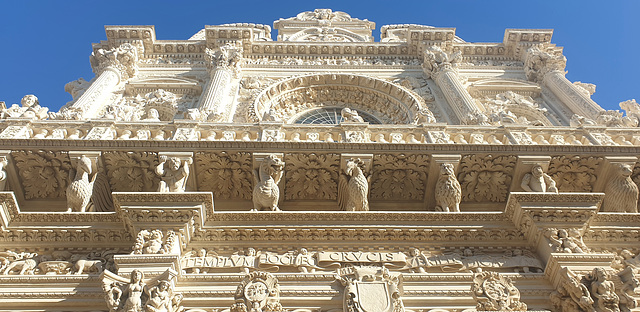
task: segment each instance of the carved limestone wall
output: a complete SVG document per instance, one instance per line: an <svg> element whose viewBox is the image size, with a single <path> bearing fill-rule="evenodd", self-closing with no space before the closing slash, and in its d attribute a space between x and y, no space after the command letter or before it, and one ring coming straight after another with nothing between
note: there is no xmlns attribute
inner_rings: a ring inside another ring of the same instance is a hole
<svg viewBox="0 0 640 312"><path fill-rule="evenodd" d="M298 153L293 153L285 155L285 199L289 200L304 199L316 199L333 200L337 199L338 181L338 170L340 158L338 154L312 153L308 154Z"/></svg>
<svg viewBox="0 0 640 312"><path fill-rule="evenodd" d="M602 158L593 156L587 157L582 157L577 155L573 156L559 155L561 156L552 156L548 173L556 182L557 187L560 192L587 192L592 191L596 178L596 169L602 161Z"/></svg>
<svg viewBox="0 0 640 312"><path fill-rule="evenodd" d="M478 202L502 202L506 201L511 180L516 161L516 156L506 155L496 156L488 155L484 156L478 155L464 155L460 163L458 178L462 188L462 198L463 202L473 201Z"/></svg>
<svg viewBox="0 0 640 312"><path fill-rule="evenodd" d="M370 195L372 199L376 200L393 201L397 200L404 201L423 201L426 190L427 173L429 164L429 158L427 155L411 154L380 154L374 156L373 161L371 190Z"/></svg>

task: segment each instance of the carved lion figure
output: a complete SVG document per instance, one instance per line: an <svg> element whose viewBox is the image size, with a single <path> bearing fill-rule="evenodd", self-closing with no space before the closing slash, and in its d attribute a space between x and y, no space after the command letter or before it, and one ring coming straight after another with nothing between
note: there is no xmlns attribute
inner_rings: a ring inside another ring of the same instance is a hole
<svg viewBox="0 0 640 312"><path fill-rule="evenodd" d="M440 175L437 181L435 189L436 211L451 212L449 211L460 212L459 205L461 201L461 186L455 177L454 166L451 164L442 164L440 170Z"/></svg>
<svg viewBox="0 0 640 312"><path fill-rule="evenodd" d="M75 263L74 266L74 270L75 270L74 274L79 275L84 273L82 272L89 272L102 273L104 264L101 260L89 260L86 255L75 254L70 257L70 261Z"/></svg>
<svg viewBox="0 0 640 312"><path fill-rule="evenodd" d="M601 211L612 212L617 212L638 213L637 204L639 195L639 191L638 187L631 178L632 170L631 166L624 164L615 164L615 172L613 172L613 176L609 181L605 189L605 195L602 206Z"/></svg>
<svg viewBox="0 0 640 312"><path fill-rule="evenodd" d="M255 186L253 192L253 201L254 207L252 211L257 211L265 209L273 211L279 211L278 204L280 194L278 184L282 177L285 163L274 154L270 154L262 160L259 169L254 171Z"/></svg>

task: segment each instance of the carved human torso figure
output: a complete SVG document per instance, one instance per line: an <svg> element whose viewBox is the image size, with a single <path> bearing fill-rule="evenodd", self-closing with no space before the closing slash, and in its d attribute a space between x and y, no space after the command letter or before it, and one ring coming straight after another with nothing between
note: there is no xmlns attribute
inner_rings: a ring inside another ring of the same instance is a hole
<svg viewBox="0 0 640 312"><path fill-rule="evenodd" d="M143 273L135 269L131 274L131 282L127 285L123 294L123 297L127 297L122 310L124 312L140 312L142 308L142 296L144 292L145 285L143 281Z"/></svg>
<svg viewBox="0 0 640 312"><path fill-rule="evenodd" d="M171 312L171 297L169 291L169 281L161 280L158 285L153 287L149 292L149 299L146 304L145 309L150 312Z"/></svg>
<svg viewBox="0 0 640 312"><path fill-rule="evenodd" d="M595 300L597 309L598 311L611 312L619 312L619 298L615 291L615 287L612 281L607 280L607 273L601 268L594 268L593 274L595 279L591 285L591 293Z"/></svg>
<svg viewBox="0 0 640 312"><path fill-rule="evenodd" d="M524 175L521 186L525 191L530 192L550 192L557 193L556 183L548 174L544 173L542 167L539 165L534 165L531 172Z"/></svg>
<svg viewBox="0 0 640 312"><path fill-rule="evenodd" d="M156 167L156 173L160 176L162 180L159 185L158 192L185 192L186 183L189 173L189 167L190 161L186 160L181 165L181 161L178 157L165 158L163 157L160 164Z"/></svg>

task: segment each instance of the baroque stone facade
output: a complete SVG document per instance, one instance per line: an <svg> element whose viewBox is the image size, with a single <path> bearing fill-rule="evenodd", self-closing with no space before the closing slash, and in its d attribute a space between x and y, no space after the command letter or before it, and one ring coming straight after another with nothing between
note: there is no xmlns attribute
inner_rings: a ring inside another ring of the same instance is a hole
<svg viewBox="0 0 640 312"><path fill-rule="evenodd" d="M382 26L379 43L371 36L376 23L324 8L275 21L276 41L267 25L244 23L207 26L187 40L157 40L154 26L106 26L107 40L94 44L90 62L96 77L88 81L81 78L64 86L74 99L55 113L40 105L35 95L25 95L20 105L3 105L0 114L0 311L74 311L307 312L311 311L378 312L510 311L599 312L639 311L640 237L637 188L640 183L640 106L633 99L619 104L625 112L604 110L590 98L595 85L566 80L563 50L551 42L551 29L507 29L502 43L470 43L455 35L455 29L408 24Z"/></svg>

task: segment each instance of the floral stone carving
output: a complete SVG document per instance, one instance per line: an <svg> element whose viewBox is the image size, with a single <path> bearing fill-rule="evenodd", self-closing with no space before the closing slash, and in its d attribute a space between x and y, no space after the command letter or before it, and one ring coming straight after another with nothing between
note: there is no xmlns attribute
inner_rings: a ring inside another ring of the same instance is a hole
<svg viewBox="0 0 640 312"><path fill-rule="evenodd" d="M301 199L324 199L333 200L337 199L339 155L335 154L319 154L315 153L305 154L292 153L286 155L286 179L285 198L290 200Z"/></svg>
<svg viewBox="0 0 640 312"><path fill-rule="evenodd" d="M272 153L262 160L259 169L254 170L254 175L255 185L253 191L253 210L256 211L267 209L274 211L279 211L278 204L280 193L278 184L282 177L284 169L285 163Z"/></svg>
<svg viewBox="0 0 640 312"><path fill-rule="evenodd" d="M218 153L195 153L195 163L198 173L196 177L200 191L211 191L216 199L251 199L252 181L251 154L246 152L230 153L226 152Z"/></svg>
<svg viewBox="0 0 640 312"><path fill-rule="evenodd" d="M270 273L258 271L248 274L238 286L235 293L235 302L230 309L231 312L279 312L284 311L279 301L279 287L278 280Z"/></svg>
<svg viewBox="0 0 640 312"><path fill-rule="evenodd" d="M516 157L511 155L495 156L489 155L485 156L473 155L464 155L461 160L458 178L462 188L462 199L465 201L472 201L481 202L485 201L500 202L504 202L508 194L508 190L512 179L512 175L516 162Z"/></svg>
<svg viewBox="0 0 640 312"><path fill-rule="evenodd" d="M366 312L370 311L381 312L404 312L405 310L401 297L403 293L402 284L402 275L396 275L392 276L387 268L375 266L353 266L337 270L336 278L345 286L343 296L344 312Z"/></svg>
<svg viewBox="0 0 640 312"><path fill-rule="evenodd" d="M570 156L561 155L559 156L553 156L550 162L548 173L556 182L557 187L560 192L588 192L592 191L596 178L595 172L602 160L602 157L588 156L590 157Z"/></svg>
<svg viewBox="0 0 640 312"><path fill-rule="evenodd" d="M154 171L158 164L158 158L157 153L149 152L106 152L102 155L105 162L106 171L113 191L121 192L125 191L142 192L152 192L157 190L159 179Z"/></svg>
<svg viewBox="0 0 640 312"><path fill-rule="evenodd" d="M638 208L637 207L638 203L639 191L638 187L632 179L631 176L633 172L631 166L624 164L614 164L614 172L612 172L613 177L609 180L605 189L605 196L600 211L617 212L638 213Z"/></svg>
<svg viewBox="0 0 640 312"><path fill-rule="evenodd" d="M376 154L373 158L373 167L371 189L371 198L378 200L411 200L422 201L424 198L429 160L428 156L414 154L410 155L402 154L398 155L388 154Z"/></svg>
<svg viewBox="0 0 640 312"><path fill-rule="evenodd" d="M477 303L476 309L479 311L527 311L527 305L520 301L520 292L513 284L510 278L501 275L495 272L482 272L474 275L473 282L471 288L472 294Z"/></svg>
<svg viewBox="0 0 640 312"><path fill-rule="evenodd" d="M435 197L436 195L436 211L442 211L447 212L451 211L456 212L460 212L460 202L462 199L462 190L454 172L453 164L440 164L440 175L436 184Z"/></svg>
<svg viewBox="0 0 640 312"><path fill-rule="evenodd" d="M167 231L166 239L163 239L164 235L162 230L157 229L152 231L144 230L140 230L136 238L136 241L131 254L166 254L173 253L174 246L177 248L178 238L174 231L171 230Z"/></svg>
<svg viewBox="0 0 640 312"><path fill-rule="evenodd" d="M39 151L16 151L11 153L19 172L26 199L51 198L64 198L68 182L68 177L71 164L67 153L63 152Z"/></svg>

